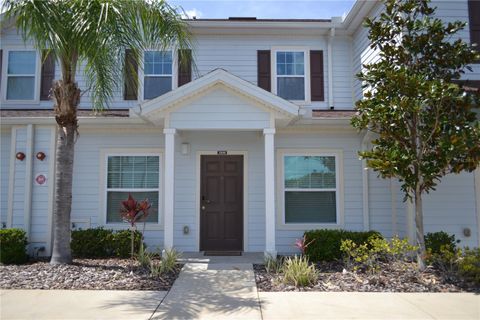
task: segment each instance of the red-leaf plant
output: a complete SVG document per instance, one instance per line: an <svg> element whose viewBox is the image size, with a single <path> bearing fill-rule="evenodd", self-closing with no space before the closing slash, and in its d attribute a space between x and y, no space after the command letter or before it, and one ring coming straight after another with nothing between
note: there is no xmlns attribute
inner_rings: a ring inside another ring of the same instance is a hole
<svg viewBox="0 0 480 320"><path fill-rule="evenodd" d="M307 247L316 240L314 239L313 239L309 242L307 244L306 239L306 235L304 235L302 239L296 239L295 243L295 247L296 247L300 250L302 255L304 255Z"/></svg>
<svg viewBox="0 0 480 320"><path fill-rule="evenodd" d="M141 201L138 201L133 198L131 194L129 194L128 199L124 201L121 201L121 205L120 213L123 221L130 223L131 227L131 254L133 259L134 253L134 233L136 229L136 223L143 220L145 230L145 221L149 214L149 209L152 207L148 199L145 199ZM143 231L142 233L142 246L143 244Z"/></svg>

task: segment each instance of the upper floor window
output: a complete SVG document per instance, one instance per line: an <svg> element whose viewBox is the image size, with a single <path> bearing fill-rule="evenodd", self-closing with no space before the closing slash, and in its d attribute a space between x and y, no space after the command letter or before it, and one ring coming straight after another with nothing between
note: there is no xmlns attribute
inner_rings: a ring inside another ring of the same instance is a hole
<svg viewBox="0 0 480 320"><path fill-rule="evenodd" d="M282 51L276 51L276 73L277 95L288 100L305 100L305 59L304 52Z"/></svg>
<svg viewBox="0 0 480 320"><path fill-rule="evenodd" d="M146 51L144 54L144 92L143 96L144 100L152 99L172 90L173 80L173 62L172 51Z"/></svg>
<svg viewBox="0 0 480 320"><path fill-rule="evenodd" d="M7 77L6 96L6 100L35 100L35 82L37 66L36 65L37 62L36 51L9 51L8 54Z"/></svg>

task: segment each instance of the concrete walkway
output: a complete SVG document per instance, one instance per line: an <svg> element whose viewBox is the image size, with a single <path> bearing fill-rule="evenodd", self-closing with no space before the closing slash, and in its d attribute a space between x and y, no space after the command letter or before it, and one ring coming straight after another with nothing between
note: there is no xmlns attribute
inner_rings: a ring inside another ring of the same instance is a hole
<svg viewBox="0 0 480 320"><path fill-rule="evenodd" d="M253 320L262 319L252 264L244 263L186 263L179 277L154 315L153 319L246 319Z"/></svg>
<svg viewBox="0 0 480 320"><path fill-rule="evenodd" d="M146 319L252 319L424 319L455 319L476 320L480 319L480 295L465 293L383 293L283 292L257 292L251 263L242 263L239 258L239 262L217 263L211 261L207 263L187 263L169 292L139 291L93 291L71 290L0 290L0 320L12 319Z"/></svg>

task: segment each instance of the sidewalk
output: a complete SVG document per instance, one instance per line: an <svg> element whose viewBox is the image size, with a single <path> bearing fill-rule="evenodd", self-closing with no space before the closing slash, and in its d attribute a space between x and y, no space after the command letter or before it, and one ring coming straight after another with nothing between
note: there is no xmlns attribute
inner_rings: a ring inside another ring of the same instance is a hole
<svg viewBox="0 0 480 320"><path fill-rule="evenodd" d="M480 320L480 296L470 293L394 293L326 292L291 292L287 293L269 292L259 292L261 304L263 319L370 319L443 319L448 320L458 319Z"/></svg>
<svg viewBox="0 0 480 320"><path fill-rule="evenodd" d="M252 265L247 263L187 263L169 292L139 291L31 290L0 290L0 319L116 319L250 319L389 319L480 319L480 296L472 293L383 293L309 292L257 292Z"/></svg>

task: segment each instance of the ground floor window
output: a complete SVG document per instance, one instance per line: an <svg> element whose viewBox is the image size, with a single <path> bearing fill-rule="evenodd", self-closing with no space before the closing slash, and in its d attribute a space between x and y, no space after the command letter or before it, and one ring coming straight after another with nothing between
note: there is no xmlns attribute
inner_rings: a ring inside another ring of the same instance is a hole
<svg viewBox="0 0 480 320"><path fill-rule="evenodd" d="M121 201L126 200L130 194L137 200L148 199L152 206L146 222L158 223L159 219L160 173L160 155L142 155L136 154L134 155L107 155L107 180L106 197L107 223L117 223L122 222L120 215Z"/></svg>
<svg viewBox="0 0 480 320"><path fill-rule="evenodd" d="M282 171L282 189L281 194L283 209L283 224L338 224L339 184L339 175L338 154L334 153L295 152L281 153Z"/></svg>

